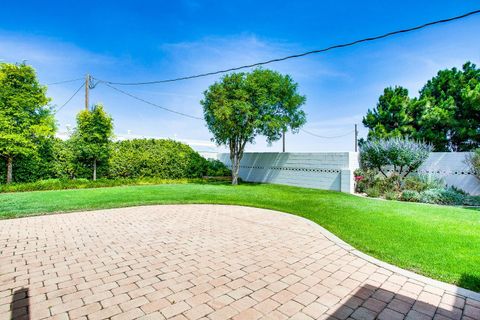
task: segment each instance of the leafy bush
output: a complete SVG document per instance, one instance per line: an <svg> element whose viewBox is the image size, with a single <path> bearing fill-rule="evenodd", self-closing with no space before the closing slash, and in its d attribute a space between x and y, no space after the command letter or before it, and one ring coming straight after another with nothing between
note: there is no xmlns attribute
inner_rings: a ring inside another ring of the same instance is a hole
<svg viewBox="0 0 480 320"><path fill-rule="evenodd" d="M168 179L189 178L198 178L207 175L216 176L217 174L224 175L229 173L228 169L219 161L209 161L204 158L187 145L173 140L149 139L134 139L114 143L109 164L110 178L134 178L151 177Z"/></svg>
<svg viewBox="0 0 480 320"><path fill-rule="evenodd" d="M405 178L403 188L407 190L414 190L420 192L429 189L439 189L445 187L445 183L443 179L436 177L432 175L422 174L418 174Z"/></svg>
<svg viewBox="0 0 480 320"><path fill-rule="evenodd" d="M419 202L420 200L420 195L418 191L414 190L404 190L401 195L400 200L404 201L415 202Z"/></svg>
<svg viewBox="0 0 480 320"><path fill-rule="evenodd" d="M467 154L466 161L467 163L476 176L476 177L480 179L480 149L475 149L472 154L468 155Z"/></svg>
<svg viewBox="0 0 480 320"><path fill-rule="evenodd" d="M428 144L414 141L406 138L392 138L383 140L369 140L362 143L360 150L360 161L363 169L378 170L383 176L387 177L387 167L393 168L393 173L403 178L418 168L427 158L432 150L432 146Z"/></svg>
<svg viewBox="0 0 480 320"><path fill-rule="evenodd" d="M375 197L375 198L380 196L381 195L380 190L378 187L370 187L366 189L365 192L368 197Z"/></svg>
<svg viewBox="0 0 480 320"><path fill-rule="evenodd" d="M398 200L399 198L399 194L397 192L391 191L389 191L385 193L385 199L390 200Z"/></svg>
<svg viewBox="0 0 480 320"><path fill-rule="evenodd" d="M435 204L454 205L463 205L465 201L465 195L451 188L445 188L441 189L430 189L420 192L420 202Z"/></svg>
<svg viewBox="0 0 480 320"><path fill-rule="evenodd" d="M226 167L224 163L218 160L211 159L207 159L207 171L206 175L210 177L216 177L231 176L231 170Z"/></svg>

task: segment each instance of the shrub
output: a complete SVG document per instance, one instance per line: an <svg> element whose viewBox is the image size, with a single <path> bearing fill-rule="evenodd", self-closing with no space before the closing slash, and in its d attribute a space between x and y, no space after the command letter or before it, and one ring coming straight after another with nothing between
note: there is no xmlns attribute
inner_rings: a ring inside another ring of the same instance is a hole
<svg viewBox="0 0 480 320"><path fill-rule="evenodd" d="M480 179L480 149L475 149L472 154L467 155L466 160L466 162L470 167L473 172L476 176L476 177Z"/></svg>
<svg viewBox="0 0 480 320"><path fill-rule="evenodd" d="M376 169L387 178L387 167L390 167L396 175L403 178L418 168L427 158L432 150L432 146L428 144L414 141L406 138L392 138L383 140L370 140L363 143L360 149L360 160L362 168L367 169Z"/></svg>
<svg viewBox="0 0 480 320"><path fill-rule="evenodd" d="M378 187L370 187L365 190L366 195L369 197L379 197L381 195L380 191Z"/></svg>
<svg viewBox="0 0 480 320"><path fill-rule="evenodd" d="M414 190L404 190L401 195L400 200L404 201L415 202L419 202L420 200L420 195L418 191Z"/></svg>
<svg viewBox="0 0 480 320"><path fill-rule="evenodd" d="M360 193L364 193L367 189L378 184L379 180L380 180L376 171L372 170L368 170L358 169L354 171L355 183L355 188L356 192Z"/></svg>
<svg viewBox="0 0 480 320"><path fill-rule="evenodd" d="M223 162L220 161L215 159L207 159L207 171L206 175L212 177L216 177L231 176L231 170L228 169Z"/></svg>
<svg viewBox="0 0 480 320"><path fill-rule="evenodd" d="M399 193L393 191L389 191L385 193L385 199L390 200L398 200L399 198Z"/></svg>
<svg viewBox="0 0 480 320"><path fill-rule="evenodd" d="M420 202L435 204L456 205L463 205L465 201L465 195L451 188L445 188L441 189L430 189L420 192Z"/></svg>
<svg viewBox="0 0 480 320"><path fill-rule="evenodd" d="M445 183L443 179L436 177L432 175L421 174L410 176L405 178L403 188L407 190L414 190L420 192L429 189L439 189L445 187Z"/></svg>
<svg viewBox="0 0 480 320"><path fill-rule="evenodd" d="M198 178L207 175L215 176L228 174L228 169L219 161L209 161L204 158L187 145L173 140L153 139L134 139L114 143L109 164L110 178L134 178L151 177L167 179L190 178Z"/></svg>

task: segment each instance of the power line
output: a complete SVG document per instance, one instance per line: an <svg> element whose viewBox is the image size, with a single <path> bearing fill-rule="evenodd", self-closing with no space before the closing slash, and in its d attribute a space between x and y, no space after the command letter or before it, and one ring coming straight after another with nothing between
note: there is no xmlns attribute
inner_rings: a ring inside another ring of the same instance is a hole
<svg viewBox="0 0 480 320"><path fill-rule="evenodd" d="M180 112L161 106L149 101L129 93L113 86L107 83L103 83L107 86L123 94L140 101L145 103L151 105L169 112L177 114L186 117L198 120L203 120L203 118L194 116Z"/></svg>
<svg viewBox="0 0 480 320"><path fill-rule="evenodd" d="M309 51L302 53L269 60L265 61L237 67L221 70L193 75L176 78L151 81L141 82L117 82L98 80L105 83L117 85L140 85L155 84L179 81L203 77L220 74L243 69L250 68L300 57L326 52L332 50L356 45L361 43L374 41L395 35L414 31L426 28L435 25L446 23L453 21L458 20L480 13L480 10L476 10L461 15L445 19L429 22L424 24L409 28L390 32L380 35L361 39L346 43L335 45L321 49Z"/></svg>
<svg viewBox="0 0 480 320"><path fill-rule="evenodd" d="M355 130L350 131L344 134L336 136L324 136L313 133L304 129L299 129L303 132L315 137L319 138L328 139L332 139L344 137L349 135L355 132Z"/></svg>
<svg viewBox="0 0 480 320"><path fill-rule="evenodd" d="M55 115L56 114L66 106L75 96L84 86L85 85L83 82L82 84L73 94L62 106L55 111Z"/></svg>
<svg viewBox="0 0 480 320"><path fill-rule="evenodd" d="M77 79L73 79L61 81L45 84L48 85L54 85L66 83L75 82L81 80L83 80L83 78L75 78Z"/></svg>

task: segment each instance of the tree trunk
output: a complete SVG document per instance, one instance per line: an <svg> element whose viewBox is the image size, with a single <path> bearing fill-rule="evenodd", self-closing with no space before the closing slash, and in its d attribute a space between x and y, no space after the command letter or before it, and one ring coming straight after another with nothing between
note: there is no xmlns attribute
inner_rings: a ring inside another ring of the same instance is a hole
<svg viewBox="0 0 480 320"><path fill-rule="evenodd" d="M239 172L240 162L239 158L237 154L235 154L233 155L232 166L232 185L238 185L238 178Z"/></svg>
<svg viewBox="0 0 480 320"><path fill-rule="evenodd" d="M96 181L97 175L97 161L95 158L93 161L93 180Z"/></svg>
<svg viewBox="0 0 480 320"><path fill-rule="evenodd" d="M8 184L12 182L13 178L13 159L12 157L8 157L7 160L7 168L6 183Z"/></svg>

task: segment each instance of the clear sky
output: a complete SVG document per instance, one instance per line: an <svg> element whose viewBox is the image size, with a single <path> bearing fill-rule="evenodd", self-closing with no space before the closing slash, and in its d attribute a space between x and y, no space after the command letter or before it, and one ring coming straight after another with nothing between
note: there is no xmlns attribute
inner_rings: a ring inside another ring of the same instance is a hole
<svg viewBox="0 0 480 320"><path fill-rule="evenodd" d="M14 63L25 60L35 68L41 81L46 83L82 77L88 72L100 79L116 81L144 81L181 76L227 68L328 46L456 15L480 8L479 1L438 0L396 1L205 1L186 0L165 1L2 1L2 17L0 21L0 60ZM360 122L367 109L375 106L378 97L386 86L403 85L415 96L423 84L441 69L461 66L467 59L480 65L480 14L463 20L358 46L269 65L273 69L290 74L299 84L299 91L307 96L305 108L308 118L305 129L323 136L338 136L352 131L355 123L359 124L360 136L365 136L367 131ZM124 96L100 84L91 93L91 102L102 102L114 119L116 133L123 136L128 132L139 135L204 140L212 138L203 122L177 116ZM161 105L196 116L202 116L200 101L204 90L220 76L209 77L175 83L121 88ZM287 151L347 151L353 149L353 134L337 139L320 139L301 132L296 135L287 135ZM75 115L83 106L83 93L77 95L57 116L60 131L65 131L66 125L75 125ZM81 81L48 87L54 104L62 105L80 85ZM246 147L252 151L280 151L281 142L268 147L262 137L257 137L257 144Z"/></svg>

